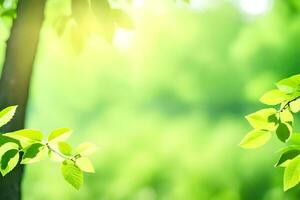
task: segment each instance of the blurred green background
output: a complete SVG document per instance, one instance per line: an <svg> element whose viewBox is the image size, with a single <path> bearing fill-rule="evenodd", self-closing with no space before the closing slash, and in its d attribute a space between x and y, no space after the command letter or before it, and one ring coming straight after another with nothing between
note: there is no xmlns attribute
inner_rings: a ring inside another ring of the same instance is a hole
<svg viewBox="0 0 300 200"><path fill-rule="evenodd" d="M27 127L40 129L46 132L59 127L71 127L75 131L71 143L75 145L82 141L89 140L99 145L99 150L92 159L95 165L96 173L86 175L83 187L78 193L62 179L59 165L46 161L26 167L25 179L23 186L24 200L201 200L288 200L299 199L300 193L299 186L284 194L282 187L283 170L272 167L279 155L274 152L281 144L274 140L264 147L257 150L247 151L238 147L239 140L251 129L243 116L263 107L257 100L267 90L272 88L275 81L300 72L300 0L192 0L190 5L180 2L174 4L169 0L134 0L129 4L124 1L112 1L113 5L125 8L133 18L136 28L132 31L118 30L112 45L95 35L88 39L80 55L74 51L66 32L61 38L56 33L53 24L59 15L68 12L69 1L49 0L46 11L46 20L42 31L39 52L36 60L28 114ZM4 23L0 22L1 55L3 55L4 46L8 31Z"/></svg>

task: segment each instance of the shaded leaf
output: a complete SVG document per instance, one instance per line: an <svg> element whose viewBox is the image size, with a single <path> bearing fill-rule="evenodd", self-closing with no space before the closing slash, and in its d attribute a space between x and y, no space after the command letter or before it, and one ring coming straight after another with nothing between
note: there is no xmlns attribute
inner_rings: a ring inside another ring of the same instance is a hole
<svg viewBox="0 0 300 200"><path fill-rule="evenodd" d="M300 150L298 149L294 149L287 151L282 154L279 160L275 165L275 167L279 166L286 167L288 162L289 161L293 159L300 154Z"/></svg>
<svg viewBox="0 0 300 200"><path fill-rule="evenodd" d="M36 143L31 145L25 149L24 148L24 153L22 159L21 164L29 164L34 163L40 161L45 158L46 155L48 150L46 146L40 143Z"/></svg>
<svg viewBox="0 0 300 200"><path fill-rule="evenodd" d="M14 169L18 163L19 159L19 154L18 150L14 149L12 149L3 154L3 156L1 158L1 168L0 170L2 175L4 176Z"/></svg>
<svg viewBox="0 0 300 200"><path fill-rule="evenodd" d="M292 128L289 124L285 123L280 123L277 128L276 130L276 134L279 140L283 141L281 142L286 142L290 137L291 136Z"/></svg>

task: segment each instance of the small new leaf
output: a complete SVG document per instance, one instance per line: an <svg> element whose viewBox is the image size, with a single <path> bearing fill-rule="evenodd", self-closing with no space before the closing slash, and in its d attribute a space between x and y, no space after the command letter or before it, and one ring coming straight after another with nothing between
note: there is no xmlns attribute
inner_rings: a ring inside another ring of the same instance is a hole
<svg viewBox="0 0 300 200"><path fill-rule="evenodd" d="M95 171L92 163L91 160L85 157L81 157L76 160L76 164L82 171L90 173L94 173Z"/></svg>
<svg viewBox="0 0 300 200"><path fill-rule="evenodd" d="M68 143L64 142L58 142L58 148L61 153L68 156L72 155L72 148Z"/></svg>
<svg viewBox="0 0 300 200"><path fill-rule="evenodd" d="M59 128L61 129L57 129L51 132L48 137L48 141L49 143L53 143L61 141L64 141L68 139L72 133L72 130L67 128Z"/></svg>
<svg viewBox="0 0 300 200"><path fill-rule="evenodd" d="M77 147L75 151L76 151L76 154L80 154L82 156L88 156L94 153L95 151L96 153L97 147L95 144L89 142L85 142L83 143L82 143Z"/></svg>
<svg viewBox="0 0 300 200"><path fill-rule="evenodd" d="M269 131L259 130L254 130L250 132L244 137L239 145L244 148L246 149L250 149L259 147L265 144L271 137L271 133Z"/></svg>
<svg viewBox="0 0 300 200"><path fill-rule="evenodd" d="M65 180L75 188L78 190L79 190L83 182L83 174L80 168L75 165L74 162L67 160L66 160L62 163L61 168L62 174Z"/></svg>

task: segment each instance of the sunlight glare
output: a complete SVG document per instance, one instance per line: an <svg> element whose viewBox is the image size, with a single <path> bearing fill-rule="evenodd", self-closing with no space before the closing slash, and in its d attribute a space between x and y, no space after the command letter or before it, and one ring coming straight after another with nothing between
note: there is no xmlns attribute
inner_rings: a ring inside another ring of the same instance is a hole
<svg viewBox="0 0 300 200"><path fill-rule="evenodd" d="M116 47L122 50L126 50L130 48L132 45L134 37L134 33L133 31L129 31L121 28L118 28L116 32L114 37L114 41L113 42Z"/></svg>
<svg viewBox="0 0 300 200"><path fill-rule="evenodd" d="M269 10L271 7L271 0L240 0L240 5L241 9L245 12L253 15L257 15L262 14Z"/></svg>

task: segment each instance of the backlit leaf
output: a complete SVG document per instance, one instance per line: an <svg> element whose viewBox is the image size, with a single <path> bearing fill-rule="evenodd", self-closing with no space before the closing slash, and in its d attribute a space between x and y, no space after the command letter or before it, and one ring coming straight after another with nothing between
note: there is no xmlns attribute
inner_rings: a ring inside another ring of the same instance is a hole
<svg viewBox="0 0 300 200"><path fill-rule="evenodd" d="M244 148L247 149L256 148L261 146L265 144L271 137L271 133L269 131L259 130L254 130L250 132L244 137L239 145Z"/></svg>
<svg viewBox="0 0 300 200"><path fill-rule="evenodd" d="M67 160L62 163L61 168L62 174L65 180L75 188L78 190L79 190L83 182L83 174L80 168L75 165L72 161Z"/></svg>
<svg viewBox="0 0 300 200"><path fill-rule="evenodd" d="M89 142L86 142L82 143L77 147L75 151L76 151L76 153L81 155L82 156L87 156L92 154L97 150L97 146L94 144Z"/></svg>
<svg viewBox="0 0 300 200"><path fill-rule="evenodd" d="M16 111L17 107L18 106L11 106L9 107L8 107L4 109L0 112L0 127L4 125L10 121L13 117Z"/></svg>
<svg viewBox="0 0 300 200"><path fill-rule="evenodd" d="M285 169L284 174L284 191L286 191L291 188L298 184L300 180L300 156L298 156L293 159L293 160L290 161Z"/></svg>
<svg viewBox="0 0 300 200"><path fill-rule="evenodd" d="M264 94L260 99L261 102L268 105L275 105L279 104L283 102L288 98L286 94L281 91L277 89L273 89L275 90L272 90Z"/></svg>
<svg viewBox="0 0 300 200"><path fill-rule="evenodd" d="M72 133L72 130L68 128L61 128L59 129L54 130L49 134L48 138L48 142L50 143L54 143L60 141L64 141L68 139Z"/></svg>
<svg viewBox="0 0 300 200"><path fill-rule="evenodd" d="M95 171L92 163L91 160L85 157L81 157L76 160L76 164L81 170L85 172L94 173Z"/></svg>

